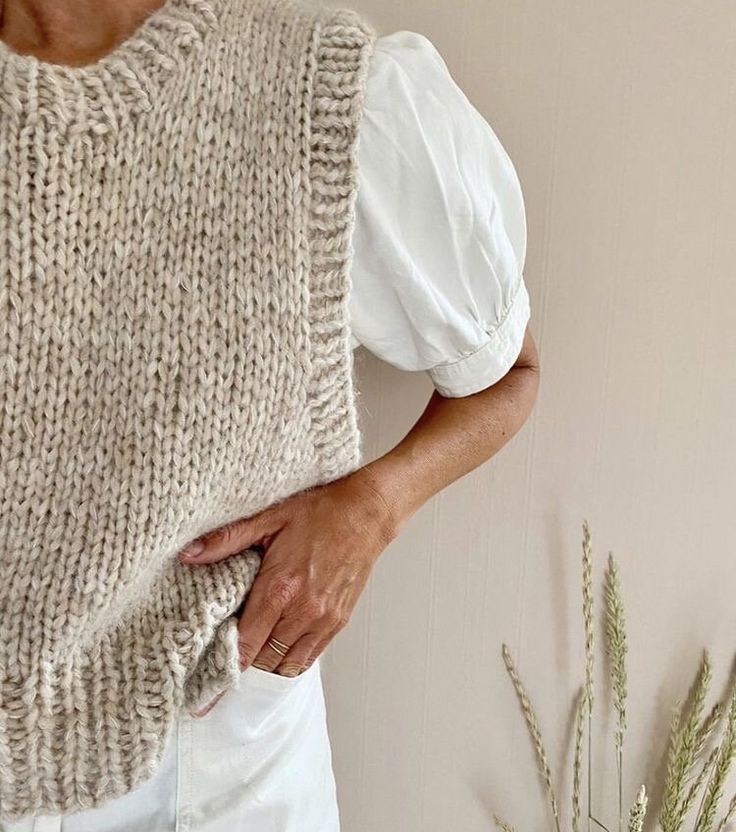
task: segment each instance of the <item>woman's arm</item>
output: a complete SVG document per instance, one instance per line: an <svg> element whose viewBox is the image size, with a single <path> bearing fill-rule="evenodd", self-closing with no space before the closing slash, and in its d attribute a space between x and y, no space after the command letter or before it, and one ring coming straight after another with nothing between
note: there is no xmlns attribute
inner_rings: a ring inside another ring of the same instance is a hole
<svg viewBox="0 0 736 832"><path fill-rule="evenodd" d="M403 440L390 451L360 469L385 502L393 527L392 536L396 535L407 519L432 496L494 455L517 433L529 416L537 395L539 376L539 363L536 345L527 325L520 354L511 370L495 384L472 395L454 398L443 397L435 391L421 416Z"/></svg>
<svg viewBox="0 0 736 832"><path fill-rule="evenodd" d="M243 671L251 664L286 675L296 675L310 665L348 621L376 561L416 509L438 491L490 458L519 430L531 411L537 392L539 371L536 347L527 326L522 348L514 366L496 384L475 394L455 399L434 393L419 420L400 443L383 456L334 481L299 492L253 516L240 519L212 531L179 553L183 561L194 565L216 562L256 544L264 547L263 559L239 620L240 665ZM290 647L286 657L274 650L266 641L272 636ZM217 698L196 715L203 716L217 703Z"/></svg>

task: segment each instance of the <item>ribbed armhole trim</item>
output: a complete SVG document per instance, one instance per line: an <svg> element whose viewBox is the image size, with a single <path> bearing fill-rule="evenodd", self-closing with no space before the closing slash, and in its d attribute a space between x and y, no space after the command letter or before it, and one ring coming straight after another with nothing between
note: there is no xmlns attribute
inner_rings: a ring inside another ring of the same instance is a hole
<svg viewBox="0 0 736 832"><path fill-rule="evenodd" d="M309 204L310 298L310 330L312 365L310 400L316 452L321 459L324 481L329 481L358 466L361 460L361 440L355 397L348 303L351 288L352 242L358 181L358 141L368 69L376 34L372 26L352 9L325 10L315 28L312 55L314 70L310 117L310 200Z"/></svg>

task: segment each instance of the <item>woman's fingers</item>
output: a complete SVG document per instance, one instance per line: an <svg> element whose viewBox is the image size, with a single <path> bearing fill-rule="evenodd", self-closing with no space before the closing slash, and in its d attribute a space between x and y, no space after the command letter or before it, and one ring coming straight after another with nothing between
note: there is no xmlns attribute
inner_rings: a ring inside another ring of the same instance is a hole
<svg viewBox="0 0 736 832"><path fill-rule="evenodd" d="M182 559L193 564L212 563L236 553L257 542L265 549L262 562L240 612L238 624L238 653L241 672L253 665L265 671L285 675L298 675L311 665L338 631L345 626L379 554L386 546L393 526L387 525L385 507L379 506L373 491L367 488L362 478L348 477L299 492L258 514L232 522L205 535L205 547L198 557ZM269 644L269 637L276 640L276 646Z"/></svg>
<svg viewBox="0 0 736 832"><path fill-rule="evenodd" d="M197 711L191 711L191 715L197 718L201 718L207 714L223 696L225 692L222 692L209 702L206 706L201 709Z"/></svg>
<svg viewBox="0 0 736 832"><path fill-rule="evenodd" d="M286 611L270 636L288 647L285 655L281 655L267 642L256 660L256 664L286 675L305 671L346 623L349 617L321 602L315 600L310 602L296 602Z"/></svg>
<svg viewBox="0 0 736 832"><path fill-rule="evenodd" d="M278 672L287 675L297 675L302 668L302 664L297 664L298 658L294 651L296 645L304 635L307 622L291 620L282 617L267 636L259 651L253 661L256 666L266 671L275 671L278 667ZM276 646L270 643L271 638L276 641ZM308 652L304 657L308 656Z"/></svg>
<svg viewBox="0 0 736 832"><path fill-rule="evenodd" d="M284 620L277 626L271 636L290 646L285 656L279 654L267 645L261 653L265 655L264 664L268 658L268 666L263 668L284 676L296 676L308 668L314 650L320 639L319 635L314 633L306 633L296 636L284 635L281 626ZM255 663L258 667L263 667L260 654Z"/></svg>
<svg viewBox="0 0 736 832"><path fill-rule="evenodd" d="M179 552L179 556L185 563L206 564L222 560L251 546L270 539L283 525L284 520L274 506L252 516L240 518L215 529L191 542Z"/></svg>
<svg viewBox="0 0 736 832"><path fill-rule="evenodd" d="M239 629L241 636L241 667L253 664L262 669L288 675L295 675L308 666L314 657L315 648L321 643L326 643L343 624L345 620L335 610L331 609L325 597L313 597L303 590L303 579L299 577L288 577L274 572L273 578L267 574L262 576L261 585L255 597L250 593L241 614ZM264 623L267 614L269 622L273 622L270 628ZM280 618L272 620L278 609ZM276 645L269 643L270 639L276 640Z"/></svg>
<svg viewBox="0 0 736 832"><path fill-rule="evenodd" d="M262 569L258 573L249 591L238 623L239 637L239 661L241 672L248 668L261 652L265 643L281 618L284 611L292 602L296 595L298 584L297 579L277 575L273 577Z"/></svg>

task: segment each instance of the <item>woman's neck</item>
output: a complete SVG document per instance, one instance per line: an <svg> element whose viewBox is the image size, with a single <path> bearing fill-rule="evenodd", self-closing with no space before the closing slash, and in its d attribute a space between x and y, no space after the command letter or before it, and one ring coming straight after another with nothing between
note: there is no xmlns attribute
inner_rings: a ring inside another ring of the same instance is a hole
<svg viewBox="0 0 736 832"><path fill-rule="evenodd" d="M65 64L84 64L98 59L128 37L147 16L164 4L165 0L0 0L0 39L16 52L34 55L42 60Z"/></svg>

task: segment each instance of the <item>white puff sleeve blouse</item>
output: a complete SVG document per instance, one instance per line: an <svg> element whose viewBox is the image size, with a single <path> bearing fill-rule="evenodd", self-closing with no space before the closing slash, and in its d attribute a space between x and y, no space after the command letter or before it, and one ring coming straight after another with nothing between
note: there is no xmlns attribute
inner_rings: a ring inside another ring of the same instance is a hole
<svg viewBox="0 0 736 832"><path fill-rule="evenodd" d="M507 373L519 355L531 307L523 276L526 242L525 211L520 183L511 161L492 129L455 82L439 52L425 35L403 30L377 38L368 74L358 151L359 179L353 239L352 289L349 304L352 347L360 345L398 369L427 371L437 391L448 397L469 395L495 383Z"/></svg>

